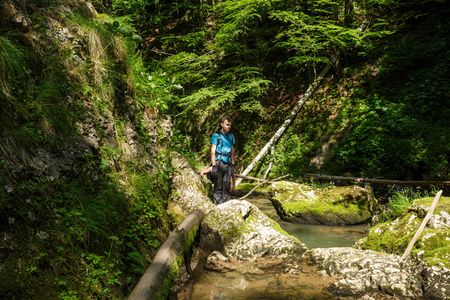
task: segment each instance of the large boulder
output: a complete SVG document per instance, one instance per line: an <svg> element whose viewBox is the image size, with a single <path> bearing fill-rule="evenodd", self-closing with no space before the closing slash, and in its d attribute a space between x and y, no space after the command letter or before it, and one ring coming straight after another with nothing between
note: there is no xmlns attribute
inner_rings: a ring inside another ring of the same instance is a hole
<svg viewBox="0 0 450 300"><path fill-rule="evenodd" d="M341 278L330 283L328 289L335 294L345 296L359 296L376 293L386 294L400 298L419 299L423 296L421 273L423 269L423 265L409 261L401 263L400 256L365 250L359 250L351 248L318 248L307 251L302 258L316 264L330 276L342 276Z"/></svg>
<svg viewBox="0 0 450 300"><path fill-rule="evenodd" d="M426 263L423 274L424 284L427 298L436 299L450 299L450 213L450 197L441 197L427 225L412 249L410 255L411 258L421 260ZM412 239L427 213L433 199L434 198L429 197L416 200L406 210L402 215L393 221L381 223L371 229L368 236L360 240L356 243L356 247L360 249L367 249L402 255Z"/></svg>
<svg viewBox="0 0 450 300"><path fill-rule="evenodd" d="M219 205L204 218L201 228L201 244L202 248L212 251L219 251L226 256L243 261L269 254L275 254L281 256L300 255L307 250L306 246L294 237L288 234L274 221L261 212L257 207L244 200L231 200L227 202Z"/></svg>
<svg viewBox="0 0 450 300"><path fill-rule="evenodd" d="M357 186L335 187L329 187L322 189L316 189L305 185L284 181L279 181L271 185L269 189L269 197L282 220L290 222L312 224L341 225L350 225L361 224L371 219L373 211L377 203L376 199L369 190Z"/></svg>

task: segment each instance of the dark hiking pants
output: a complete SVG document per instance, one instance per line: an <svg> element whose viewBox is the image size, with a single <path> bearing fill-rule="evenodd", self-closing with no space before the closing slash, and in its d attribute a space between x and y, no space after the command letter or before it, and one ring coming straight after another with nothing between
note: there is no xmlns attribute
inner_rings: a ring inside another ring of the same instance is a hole
<svg viewBox="0 0 450 300"><path fill-rule="evenodd" d="M231 165L218 160L217 164L218 170L217 174L217 178L214 187L214 200L215 204L220 204L225 202L229 200L230 195L231 179Z"/></svg>

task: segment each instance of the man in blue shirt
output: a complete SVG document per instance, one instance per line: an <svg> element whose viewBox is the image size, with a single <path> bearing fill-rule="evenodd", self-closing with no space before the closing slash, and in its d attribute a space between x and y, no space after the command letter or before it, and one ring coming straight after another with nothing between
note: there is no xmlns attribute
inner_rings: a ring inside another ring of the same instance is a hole
<svg viewBox="0 0 450 300"><path fill-rule="evenodd" d="M235 178L234 174L235 170L235 158L234 151L235 137L230 133L232 121L230 117L226 116L221 118L221 128L218 132L214 134L211 140L211 153L212 175L214 184L214 202L217 204L223 203L229 200L230 192L234 193L235 189Z"/></svg>

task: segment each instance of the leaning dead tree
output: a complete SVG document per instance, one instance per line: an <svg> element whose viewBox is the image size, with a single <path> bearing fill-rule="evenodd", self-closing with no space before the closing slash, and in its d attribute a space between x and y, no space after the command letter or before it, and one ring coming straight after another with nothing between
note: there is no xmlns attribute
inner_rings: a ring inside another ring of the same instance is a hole
<svg viewBox="0 0 450 300"><path fill-rule="evenodd" d="M242 173L242 175L247 175L254 167L265 155L270 148L276 144L279 139L283 134L297 114L303 105L311 96L322 81L331 68L339 61L340 57L340 53L338 53L326 67L319 74L308 88L304 95L300 99L290 113L287 118L282 125L269 141L261 150L246 169ZM361 33L365 30L368 24L368 20L364 20L362 24L357 28ZM236 181L236 186L239 185L242 180L240 177Z"/></svg>

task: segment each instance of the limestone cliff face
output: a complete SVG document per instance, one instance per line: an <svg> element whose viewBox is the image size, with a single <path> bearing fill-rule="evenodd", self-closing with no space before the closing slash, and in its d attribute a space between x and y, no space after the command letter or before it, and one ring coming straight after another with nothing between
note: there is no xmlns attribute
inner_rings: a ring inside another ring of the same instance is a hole
<svg viewBox="0 0 450 300"><path fill-rule="evenodd" d="M104 8L100 2L78 1L61 1L61 3L41 1L6 0L0 3L0 28L5 29L0 32L1 41L17 51L17 57L12 57L10 64L18 63L15 70L5 68L9 76L0 80L1 117L0 122L0 165L1 185L6 193L11 193L20 188L23 181L35 176L49 181L85 175L95 180L101 162L119 170L125 161L146 160L148 165L155 165L158 148L157 127L159 123L162 129L170 131L170 119L159 116L157 111L138 102L135 96L135 88L128 78L132 76L127 60L124 41L119 37L108 35L100 27L88 28L89 22L100 19L99 25L106 16L99 14ZM73 15L79 16L83 21L68 19Z"/></svg>

